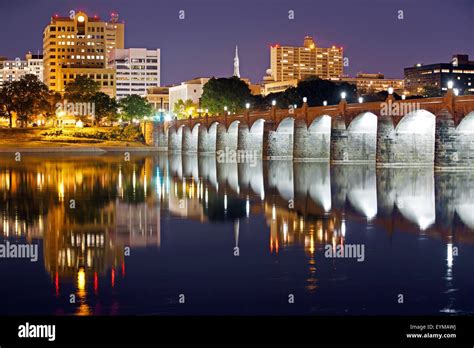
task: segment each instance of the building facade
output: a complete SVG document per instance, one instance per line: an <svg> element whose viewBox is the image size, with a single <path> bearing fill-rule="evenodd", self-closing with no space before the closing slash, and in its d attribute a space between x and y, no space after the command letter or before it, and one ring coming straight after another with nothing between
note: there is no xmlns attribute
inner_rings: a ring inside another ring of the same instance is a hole
<svg viewBox="0 0 474 348"><path fill-rule="evenodd" d="M197 78L195 79L183 82L179 85L175 86L169 88L169 111L172 112L175 104L180 99L184 101L190 99L194 103L198 105L203 92L203 86L208 82L210 78Z"/></svg>
<svg viewBox="0 0 474 348"><path fill-rule="evenodd" d="M32 52L28 52L25 57L27 62L28 73L37 76L40 81L44 82L44 70L43 59L43 55L34 55L30 53Z"/></svg>
<svg viewBox="0 0 474 348"><path fill-rule="evenodd" d="M283 92L287 89L291 87L296 87L298 83L298 79L291 79L293 80L279 81L274 81L264 82L261 87L261 95L266 96L273 93L278 93Z"/></svg>
<svg viewBox="0 0 474 348"><path fill-rule="evenodd" d="M105 34L107 57L108 57L113 49L124 49L125 45L124 34L124 23L119 21L119 17L118 13L112 12L110 20L106 24L106 29Z"/></svg>
<svg viewBox="0 0 474 348"><path fill-rule="evenodd" d="M356 85L358 92L364 94L368 94L375 93L383 91L387 91L389 87L392 87L396 93L400 94L404 93L404 79L385 78L383 74L378 73L376 74L360 73L355 77L344 77L334 80L345 82Z"/></svg>
<svg viewBox="0 0 474 348"><path fill-rule="evenodd" d="M146 98L148 102L152 105L155 111L169 111L169 87L148 87L147 90Z"/></svg>
<svg viewBox="0 0 474 348"><path fill-rule="evenodd" d="M85 76L98 82L102 91L110 96L115 98L115 70L107 67L107 35L112 29L108 29L108 23L95 16L90 18L85 12L77 12L74 16L68 17L54 16L44 30L43 35L44 81L50 90L62 93L68 83L73 82L77 76ZM114 41L116 46L118 41Z"/></svg>
<svg viewBox="0 0 474 348"><path fill-rule="evenodd" d="M143 48L131 48L127 49L114 49L110 52L108 66L116 71L116 94L118 100L134 94L142 96L146 96L147 88L160 86L160 49L150 50Z"/></svg>
<svg viewBox="0 0 474 348"><path fill-rule="evenodd" d="M458 54L453 56L450 63L440 63L427 65L417 64L413 67L404 69L405 88L412 94L423 94L426 87L432 88L440 92L447 90L448 81L453 81L453 87L457 89L460 94L474 93L474 61L470 61L468 55L462 55Z"/></svg>
<svg viewBox="0 0 474 348"><path fill-rule="evenodd" d="M12 60L4 59L0 60L0 88L7 82L11 82L20 80L24 75L28 74L32 74L37 76L40 81L43 81L43 55L32 55L30 52L25 55L25 60L18 59Z"/></svg>
<svg viewBox="0 0 474 348"><path fill-rule="evenodd" d="M334 46L328 48L318 47L311 36L305 36L303 47L273 45L270 49L270 67L272 79L275 81L301 80L313 76L317 76L323 79L337 78L343 76L343 48Z"/></svg>

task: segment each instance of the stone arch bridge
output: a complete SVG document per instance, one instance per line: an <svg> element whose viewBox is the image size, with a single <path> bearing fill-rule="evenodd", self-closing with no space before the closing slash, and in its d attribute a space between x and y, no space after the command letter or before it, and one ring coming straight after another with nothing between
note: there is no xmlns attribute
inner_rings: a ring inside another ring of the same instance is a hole
<svg viewBox="0 0 474 348"><path fill-rule="evenodd" d="M141 125L147 142L159 150L174 153L216 154L234 152L240 160L253 156L265 159L291 159L295 161L329 161L333 163L375 163L380 166L434 165L438 169L453 169L474 168L474 95L455 96L451 89L444 97L402 100L395 100L390 94L385 102L349 104L343 99L338 105L311 107L304 103L302 107L293 110L272 108L267 111L247 111L241 114L208 116L162 123L146 122Z"/></svg>

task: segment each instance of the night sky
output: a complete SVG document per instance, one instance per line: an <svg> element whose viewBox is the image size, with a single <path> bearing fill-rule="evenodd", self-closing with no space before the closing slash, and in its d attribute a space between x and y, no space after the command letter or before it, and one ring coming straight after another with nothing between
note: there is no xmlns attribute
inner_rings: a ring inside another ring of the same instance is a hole
<svg viewBox="0 0 474 348"><path fill-rule="evenodd" d="M125 22L126 47L160 48L162 57L162 85L178 83L199 76L230 76L233 71L234 45L239 44L240 70L242 77L248 77L254 82L259 82L269 66L269 45L276 44L302 45L304 34L312 35L319 46L342 45L350 65L344 72L354 77L358 71L384 73L386 77L403 77L403 68L419 62L427 63L448 62L454 53L468 53L474 60L474 0L284 0L83 0L0 0L0 54L11 58L22 57L29 50L35 53L42 50L42 32L53 14L68 15L70 9L84 10L90 15L98 14L104 19L108 19L111 11L117 11ZM178 12L185 9L186 20L178 20ZM288 10L295 10L295 20L288 20ZM397 10L404 10L404 20L397 20Z"/></svg>

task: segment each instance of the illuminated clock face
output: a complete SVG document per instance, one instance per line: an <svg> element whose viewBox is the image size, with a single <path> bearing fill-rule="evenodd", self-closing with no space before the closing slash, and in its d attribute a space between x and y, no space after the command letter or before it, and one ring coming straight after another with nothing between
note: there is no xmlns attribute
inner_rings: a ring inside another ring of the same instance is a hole
<svg viewBox="0 0 474 348"><path fill-rule="evenodd" d="M82 23L83 22L85 21L85 17L81 15L78 17L78 22Z"/></svg>

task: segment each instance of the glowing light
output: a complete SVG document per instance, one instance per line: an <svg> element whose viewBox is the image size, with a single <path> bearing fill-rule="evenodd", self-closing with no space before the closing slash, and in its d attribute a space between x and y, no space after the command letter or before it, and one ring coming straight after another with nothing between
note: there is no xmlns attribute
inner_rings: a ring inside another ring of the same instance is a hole
<svg viewBox="0 0 474 348"><path fill-rule="evenodd" d="M98 276L97 272L94 272L94 291L97 292L98 290Z"/></svg>
<svg viewBox="0 0 474 348"><path fill-rule="evenodd" d="M274 204L272 207L272 219L275 220L276 218L276 208Z"/></svg>
<svg viewBox="0 0 474 348"><path fill-rule="evenodd" d="M448 243L447 246L447 265L450 269L453 265L453 247L452 243Z"/></svg>
<svg viewBox="0 0 474 348"><path fill-rule="evenodd" d="M228 107L226 106L224 106L224 111L227 111L228 109Z"/></svg>
<svg viewBox="0 0 474 348"><path fill-rule="evenodd" d="M359 97L358 100L359 103L363 103L363 98L361 97Z"/></svg>
<svg viewBox="0 0 474 348"><path fill-rule="evenodd" d="M79 21L77 22L83 23L85 21L85 17L83 15L79 15L77 20Z"/></svg>
<svg viewBox="0 0 474 348"><path fill-rule="evenodd" d="M458 96L459 94L459 89L457 88L455 88L453 89L455 96Z"/></svg>
<svg viewBox="0 0 474 348"><path fill-rule="evenodd" d="M307 103L307 97L303 97L303 103Z"/></svg>
<svg viewBox="0 0 474 348"><path fill-rule="evenodd" d="M388 90L388 94L391 95L393 94L394 90L394 88L393 87L389 87Z"/></svg>
<svg viewBox="0 0 474 348"><path fill-rule="evenodd" d="M346 92L341 92L341 99L345 99L346 97Z"/></svg>
<svg viewBox="0 0 474 348"><path fill-rule="evenodd" d="M247 196L246 205L246 216L249 217L250 215L250 204L249 199Z"/></svg>
<svg viewBox="0 0 474 348"><path fill-rule="evenodd" d="M227 196L225 193L224 198L224 210L227 210Z"/></svg>
<svg viewBox="0 0 474 348"><path fill-rule="evenodd" d="M78 120L75 125L77 129L78 128L83 128L84 126L83 122L80 120Z"/></svg>
<svg viewBox="0 0 474 348"><path fill-rule="evenodd" d="M327 102L325 99L323 102L324 107L325 106L327 106Z"/></svg>
<svg viewBox="0 0 474 348"><path fill-rule="evenodd" d="M404 94L401 96L402 100L405 100L406 99L406 95Z"/></svg>
<svg viewBox="0 0 474 348"><path fill-rule="evenodd" d="M342 220L341 225L341 233L344 238L346 234L346 227L345 220Z"/></svg>
<svg viewBox="0 0 474 348"><path fill-rule="evenodd" d="M271 104L273 105L271 106L275 106L276 104L276 100L272 100Z"/></svg>
<svg viewBox="0 0 474 348"><path fill-rule="evenodd" d="M79 291L80 290L85 290L86 281L85 272L84 268L82 267L81 267L78 272L77 279L77 283Z"/></svg>
<svg viewBox="0 0 474 348"><path fill-rule="evenodd" d="M453 89L454 83L453 81L448 81L447 86L448 89Z"/></svg>

